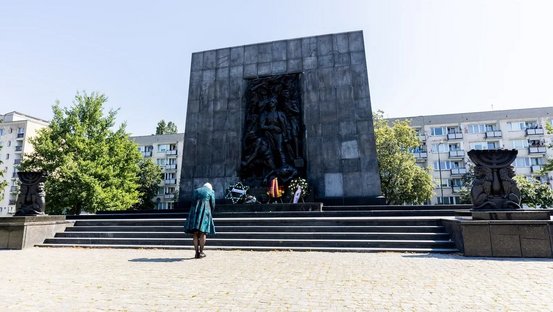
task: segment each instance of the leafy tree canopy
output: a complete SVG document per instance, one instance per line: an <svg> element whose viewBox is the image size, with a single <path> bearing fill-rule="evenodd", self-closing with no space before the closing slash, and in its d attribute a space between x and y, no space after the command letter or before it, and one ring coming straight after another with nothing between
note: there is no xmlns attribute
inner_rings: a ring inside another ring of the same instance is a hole
<svg viewBox="0 0 553 312"><path fill-rule="evenodd" d="M156 135L170 134L174 134L178 133L176 124L171 121L167 122L167 124L164 120L160 120L162 121L159 121L157 126L156 129Z"/></svg>
<svg viewBox="0 0 553 312"><path fill-rule="evenodd" d="M529 207L536 208L545 208L553 206L553 191L547 183L542 183L538 180L534 178L528 178L524 176L518 175L514 177L514 179L521 193L521 203Z"/></svg>
<svg viewBox="0 0 553 312"><path fill-rule="evenodd" d="M138 190L140 194L141 194L139 198L138 203L133 206L134 209L139 210L153 209L155 205L152 199L156 196L158 190L158 186L161 181L161 176L162 172L161 168L150 159L148 158L143 158L139 163L140 170L139 175L139 186Z"/></svg>
<svg viewBox="0 0 553 312"><path fill-rule="evenodd" d="M387 204L402 204L406 203L421 204L429 200L433 193L433 182L429 170L417 166L415 157L411 154L411 149L418 147L421 144L415 132L411 127L409 121L395 121L391 127L383 117L383 112L379 111L373 114L376 148L380 173L382 192L386 199Z"/></svg>
<svg viewBox="0 0 553 312"><path fill-rule="evenodd" d="M123 123L117 130L112 130L115 124L116 111L111 110L104 116L103 107L107 99L103 94L78 94L70 108L61 108L58 103L53 106L54 116L48 127L41 129L35 137L30 139L35 151L26 156L20 166L20 170L45 171L49 176L45 185L47 212L52 214L67 213L77 214L82 211L93 212L100 210L122 210L127 209L139 201L138 181L139 173L139 162L142 158L135 143L130 140Z"/></svg>

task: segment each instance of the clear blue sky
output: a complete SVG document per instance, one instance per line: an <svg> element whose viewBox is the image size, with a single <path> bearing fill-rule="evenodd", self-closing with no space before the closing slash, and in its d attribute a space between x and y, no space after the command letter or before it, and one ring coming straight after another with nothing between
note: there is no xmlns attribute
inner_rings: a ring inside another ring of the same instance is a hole
<svg viewBox="0 0 553 312"><path fill-rule="evenodd" d="M416 0L324 0L142 1L102 0L84 1L13 1L0 1L0 114L15 110L45 119L52 118L51 106L58 99L62 106L70 106L76 92L82 90L103 92L109 97L108 108L119 108L118 123L126 121L128 131L137 136L154 133L157 122L162 119L175 122L180 132L184 131L191 53L205 50L277 40L357 30L364 32L372 104L373 110L384 109L386 118L432 114L549 106L553 106L553 1L514 0L480 1Z"/></svg>

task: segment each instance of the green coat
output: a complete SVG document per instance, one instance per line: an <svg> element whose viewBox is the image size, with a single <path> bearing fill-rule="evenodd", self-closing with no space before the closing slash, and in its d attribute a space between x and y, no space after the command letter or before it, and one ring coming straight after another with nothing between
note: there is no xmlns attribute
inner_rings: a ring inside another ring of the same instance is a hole
<svg viewBox="0 0 553 312"><path fill-rule="evenodd" d="M185 226L185 233L194 233L198 231L203 233L216 234L212 216L212 211L215 207L215 196L213 190L206 187L200 187L194 191L194 201L188 215Z"/></svg>

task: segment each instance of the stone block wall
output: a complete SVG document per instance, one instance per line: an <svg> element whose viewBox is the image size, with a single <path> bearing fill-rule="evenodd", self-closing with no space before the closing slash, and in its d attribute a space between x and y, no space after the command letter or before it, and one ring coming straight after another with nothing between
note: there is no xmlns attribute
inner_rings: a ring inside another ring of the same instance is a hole
<svg viewBox="0 0 553 312"><path fill-rule="evenodd" d="M335 198L374 198L381 194L376 156L369 89L363 37L362 31L356 31L241 46L193 53L192 59L180 189L180 201L190 200L193 189L208 181L213 184L218 198L223 197L225 188L231 183L237 182L241 159L241 150L246 104L244 97L247 79L300 72L301 93L305 128L307 179L313 187L316 199Z"/></svg>

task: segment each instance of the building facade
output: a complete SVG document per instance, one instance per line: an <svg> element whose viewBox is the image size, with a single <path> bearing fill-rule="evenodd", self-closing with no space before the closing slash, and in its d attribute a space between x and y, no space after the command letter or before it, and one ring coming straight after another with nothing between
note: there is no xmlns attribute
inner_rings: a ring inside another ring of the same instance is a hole
<svg viewBox="0 0 553 312"><path fill-rule="evenodd" d="M430 168L436 185L435 197L431 199L431 203L456 204L460 202L459 193L463 184L462 176L470 169L470 161L466 153L472 149L518 149L518 155L513 165L517 174L536 178L545 183L552 185L553 179L553 172L542 172L542 167L553 154L548 147L553 141L553 135L547 133L546 125L553 124L553 107L521 109L454 114L420 116L401 118L390 118L389 121L409 119L421 142L421 146L413 151L419 165Z"/></svg>
<svg viewBox="0 0 553 312"><path fill-rule="evenodd" d="M184 135L183 133L176 134L137 136L130 138L139 145L139 149L144 158L149 158L162 169L162 180L158 188L158 192L153 200L155 204L155 209L174 209L178 200L178 196L180 179L180 174L182 166L182 162Z"/></svg>
<svg viewBox="0 0 553 312"><path fill-rule="evenodd" d="M0 203L0 215L4 215L15 212L15 204L19 190L17 172L17 167L25 155L33 152L33 147L29 142L29 138L35 135L38 130L48 126L49 122L41 119L13 111L4 115L0 115L0 146L3 146L0 150L0 158L3 162L0 168L4 173L0 179L8 182L7 187L2 191L4 196Z"/></svg>

